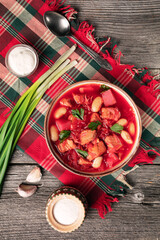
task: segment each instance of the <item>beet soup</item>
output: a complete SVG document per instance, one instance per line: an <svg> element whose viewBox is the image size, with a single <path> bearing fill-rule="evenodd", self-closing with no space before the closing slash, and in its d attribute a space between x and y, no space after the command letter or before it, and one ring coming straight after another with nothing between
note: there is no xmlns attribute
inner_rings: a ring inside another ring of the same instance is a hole
<svg viewBox="0 0 160 240"><path fill-rule="evenodd" d="M54 105L50 115L49 126L49 131L51 142L54 148L56 147L59 154L64 163L77 170L84 172L103 172L114 167L126 158L131 151L135 142L137 133L137 124L134 110L124 98L115 90L105 85L90 83L92 84L83 84L79 86L76 86L63 94Z"/></svg>

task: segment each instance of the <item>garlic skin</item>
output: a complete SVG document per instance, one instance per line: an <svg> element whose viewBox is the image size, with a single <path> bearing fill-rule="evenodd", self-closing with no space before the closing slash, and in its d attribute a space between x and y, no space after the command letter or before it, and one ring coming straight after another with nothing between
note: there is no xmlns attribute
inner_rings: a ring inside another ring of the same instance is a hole
<svg viewBox="0 0 160 240"><path fill-rule="evenodd" d="M35 185L29 185L22 183L21 183L18 188L17 192L21 197L26 198L31 196L36 192L37 188L37 186Z"/></svg>
<svg viewBox="0 0 160 240"><path fill-rule="evenodd" d="M28 175L26 179L26 181L32 183L36 183L40 181L42 176L42 174L40 169L38 166L34 168Z"/></svg>

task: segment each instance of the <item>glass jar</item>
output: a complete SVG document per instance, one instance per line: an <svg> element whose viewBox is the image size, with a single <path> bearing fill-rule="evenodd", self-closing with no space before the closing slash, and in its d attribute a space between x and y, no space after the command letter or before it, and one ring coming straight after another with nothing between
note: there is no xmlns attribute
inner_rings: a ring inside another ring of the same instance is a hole
<svg viewBox="0 0 160 240"><path fill-rule="evenodd" d="M14 46L10 48L6 55L5 60L5 64L8 70L13 74L18 77L25 77L30 75L33 74L36 70L38 66L39 62L39 58L37 53L35 50L35 49L28 45L24 44L17 44L19 45L14 45Z"/></svg>

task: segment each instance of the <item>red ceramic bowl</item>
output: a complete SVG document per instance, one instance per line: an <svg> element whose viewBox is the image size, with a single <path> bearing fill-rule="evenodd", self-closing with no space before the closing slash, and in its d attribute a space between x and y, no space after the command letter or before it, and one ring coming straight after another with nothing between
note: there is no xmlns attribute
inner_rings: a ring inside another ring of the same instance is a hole
<svg viewBox="0 0 160 240"><path fill-rule="evenodd" d="M84 81L73 84L69 86L64 89L58 94L57 95L51 103L45 118L45 123L44 127L45 131L45 136L47 144L53 156L57 161L59 163L65 168L70 171L76 174L83 176L89 177L98 176L98 177L110 174L118 170L128 163L131 158L133 157L137 150L140 142L142 129L141 118L138 110L137 107L134 102L128 95L128 94L118 87L114 85L113 84L98 80L86 80L88 81ZM121 95L128 103L132 108L135 115L136 123L136 135L135 140L131 149L128 155L121 161L118 164L111 168L101 172L99 171L91 172L86 172L75 169L64 162L57 149L52 142L50 138L49 128L49 124L51 116L52 110L54 106L64 94L73 89L76 87L80 87L85 85L92 85L90 84L105 85L109 87Z"/></svg>

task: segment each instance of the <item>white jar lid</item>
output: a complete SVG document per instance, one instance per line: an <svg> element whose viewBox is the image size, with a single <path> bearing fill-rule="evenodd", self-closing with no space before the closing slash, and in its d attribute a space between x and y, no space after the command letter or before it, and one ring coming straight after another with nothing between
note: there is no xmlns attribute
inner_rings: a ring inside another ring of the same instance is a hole
<svg viewBox="0 0 160 240"><path fill-rule="evenodd" d="M86 199L84 201L84 196L76 189L68 187L64 190L67 190L63 192L64 188L63 186L63 190L59 189L58 192L54 192L50 197L48 200L46 208L46 217L49 224L56 230L60 232L65 232L65 233L74 231L75 230L83 223L86 213L86 208L87 208L85 203ZM72 194L71 192L73 189L74 193ZM69 188L69 193L68 191Z"/></svg>

